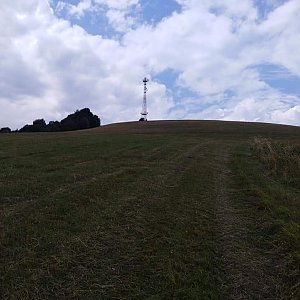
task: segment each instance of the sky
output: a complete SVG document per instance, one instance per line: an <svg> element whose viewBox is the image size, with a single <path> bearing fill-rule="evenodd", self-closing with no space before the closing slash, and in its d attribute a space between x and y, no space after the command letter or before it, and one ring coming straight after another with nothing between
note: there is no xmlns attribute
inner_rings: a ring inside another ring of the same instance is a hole
<svg viewBox="0 0 300 300"><path fill-rule="evenodd" d="M142 108L143 86L142 80L146 76L150 79L147 94L149 120L168 119L209 119L250 121L300 125L300 0L97 0L0 0L0 127L20 128L38 118L43 118L47 121L60 120L76 110L87 107L101 118L101 124L138 120Z"/></svg>

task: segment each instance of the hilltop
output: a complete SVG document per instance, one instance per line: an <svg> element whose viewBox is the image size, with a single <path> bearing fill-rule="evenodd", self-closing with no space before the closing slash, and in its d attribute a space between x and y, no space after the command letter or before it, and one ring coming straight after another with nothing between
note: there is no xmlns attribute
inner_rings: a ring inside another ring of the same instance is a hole
<svg viewBox="0 0 300 300"><path fill-rule="evenodd" d="M300 173L300 127L273 124L213 121L150 121L112 124L82 131L51 133L5 134L0 135L0 178L2 271L1 282L3 299L148 299L299 299Z"/></svg>
<svg viewBox="0 0 300 300"><path fill-rule="evenodd" d="M170 120L168 121L158 121L136 122L129 122L109 124L97 129L97 132L106 133L139 133L166 134L173 133L196 134L203 134L208 133L229 135L227 134L248 135L260 135L275 136L277 135L282 136L286 135L299 136L300 132L300 127L295 126L267 123L248 122L228 121L200 120L184 120L180 121L176 120Z"/></svg>

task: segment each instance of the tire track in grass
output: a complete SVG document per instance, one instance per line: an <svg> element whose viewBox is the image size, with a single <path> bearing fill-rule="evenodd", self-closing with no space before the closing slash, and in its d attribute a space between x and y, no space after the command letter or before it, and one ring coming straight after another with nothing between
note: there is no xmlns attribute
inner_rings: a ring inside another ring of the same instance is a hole
<svg viewBox="0 0 300 300"><path fill-rule="evenodd" d="M179 151L171 166L167 161L168 169L161 168L164 178L161 182L151 179L151 196L146 200L144 208L145 222L143 226L146 236L152 234L153 239L149 240L141 247L144 256L148 260L141 265L147 266L144 274L148 277L148 288L142 284L142 290L147 291L143 296L151 296L155 299L218 299L217 282L217 265L215 259L214 208L214 197L211 197L215 167L210 160L214 158L214 142L207 140L201 140L196 144L190 144L183 152Z"/></svg>

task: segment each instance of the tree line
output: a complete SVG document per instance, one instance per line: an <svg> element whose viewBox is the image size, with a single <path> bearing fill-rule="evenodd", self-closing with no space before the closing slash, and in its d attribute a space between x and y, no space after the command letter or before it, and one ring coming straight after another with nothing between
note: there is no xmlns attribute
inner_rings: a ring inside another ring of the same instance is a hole
<svg viewBox="0 0 300 300"><path fill-rule="evenodd" d="M32 125L26 125L19 130L16 131L21 132L51 132L68 131L72 131L85 129L99 127L101 124L100 118L92 113L89 108L83 108L85 109L78 110L73 113L69 115L61 121L50 121L47 125L44 119L37 119L33 121ZM11 132L10 127L5 127L1 129L0 128L0 132L6 133Z"/></svg>

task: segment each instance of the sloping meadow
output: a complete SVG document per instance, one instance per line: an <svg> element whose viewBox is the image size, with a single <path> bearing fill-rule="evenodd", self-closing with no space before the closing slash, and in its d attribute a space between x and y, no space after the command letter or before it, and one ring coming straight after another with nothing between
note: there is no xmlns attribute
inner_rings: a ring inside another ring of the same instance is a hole
<svg viewBox="0 0 300 300"><path fill-rule="evenodd" d="M1 263L1 298L6 299L211 299L287 299L297 299L299 291L299 194L299 128L284 126L225 122L181 122L180 121L118 124L92 130L64 133L4 134L0 136Z"/></svg>

